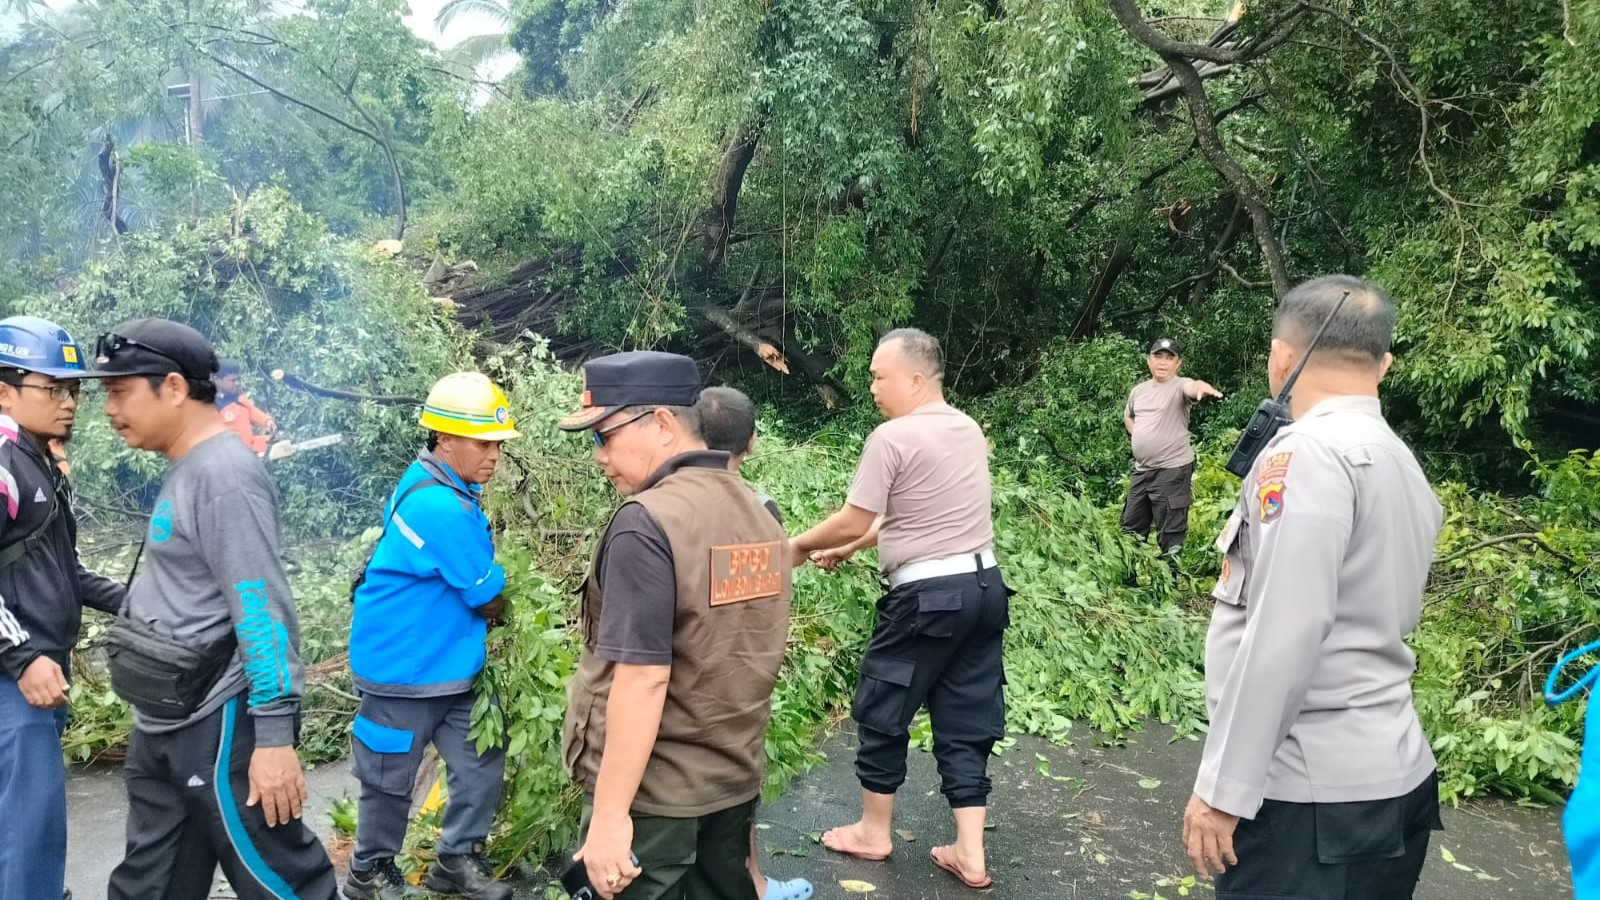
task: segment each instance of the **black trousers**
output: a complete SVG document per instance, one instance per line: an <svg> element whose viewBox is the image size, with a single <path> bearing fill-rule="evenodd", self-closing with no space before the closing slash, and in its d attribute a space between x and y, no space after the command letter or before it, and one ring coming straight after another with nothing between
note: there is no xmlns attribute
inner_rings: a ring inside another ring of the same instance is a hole
<svg viewBox="0 0 1600 900"><path fill-rule="evenodd" d="M634 837L632 847L642 874L617 896L618 900L754 900L757 896L747 865L756 799L696 818L675 818L632 814ZM593 811L591 798L585 801L581 822L580 844L586 839Z"/></svg>
<svg viewBox="0 0 1600 900"><path fill-rule="evenodd" d="M1426 858L1431 831L1441 829L1437 776L1433 774L1418 787L1404 796L1384 800L1347 803L1295 803L1267 800L1253 820L1241 821L1233 839L1239 863L1215 880L1217 900L1411 900Z"/></svg>
<svg viewBox="0 0 1600 900"><path fill-rule="evenodd" d="M108 900L206 900L219 862L239 900L334 900L336 889L335 873L321 842L304 822L297 819L270 829L260 806L247 806L249 761L254 749L254 725L241 695L199 722L178 731L163 734L131 733L125 773L129 802L126 857L111 874Z"/></svg>
<svg viewBox="0 0 1600 900"><path fill-rule="evenodd" d="M1122 514L1121 523L1123 532L1142 536L1148 534L1152 526L1156 529L1159 545L1164 552L1176 553L1187 537L1189 508L1192 503L1192 478L1195 466L1191 463L1181 467L1136 471L1132 474Z"/></svg>
<svg viewBox="0 0 1600 900"><path fill-rule="evenodd" d="M934 578L904 584L889 591L877 602L878 619L863 658L861 676L851 712L858 725L857 777L864 789L878 794L894 794L905 781L910 722L925 703L930 713L941 790L953 808L985 806L991 788L986 768L994 742L1004 735L1005 719L1002 652L1003 631L1009 623L1008 590L997 567L975 573Z"/></svg>

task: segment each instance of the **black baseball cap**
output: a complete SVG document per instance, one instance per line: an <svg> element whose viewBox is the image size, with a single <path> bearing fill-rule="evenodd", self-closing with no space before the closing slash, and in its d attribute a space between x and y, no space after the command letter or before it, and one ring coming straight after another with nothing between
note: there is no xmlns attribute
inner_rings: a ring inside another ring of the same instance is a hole
<svg viewBox="0 0 1600 900"><path fill-rule="evenodd" d="M219 363L213 347L199 332L187 325L160 318L142 318L125 322L98 338L95 349L97 377L113 377L131 375L162 375L178 373L191 380L206 381L217 371Z"/></svg>
<svg viewBox="0 0 1600 900"><path fill-rule="evenodd" d="M559 422L557 427L566 431L588 430L619 410L631 406L692 406L698 399L703 386L700 374L693 360L683 355L654 351L635 351L604 356L591 360L584 365L584 390L579 409Z"/></svg>
<svg viewBox="0 0 1600 900"><path fill-rule="evenodd" d="M1152 343L1149 349L1148 353L1152 355L1159 352L1168 352L1176 356L1182 356L1182 350L1181 345L1177 340L1169 338L1161 338Z"/></svg>

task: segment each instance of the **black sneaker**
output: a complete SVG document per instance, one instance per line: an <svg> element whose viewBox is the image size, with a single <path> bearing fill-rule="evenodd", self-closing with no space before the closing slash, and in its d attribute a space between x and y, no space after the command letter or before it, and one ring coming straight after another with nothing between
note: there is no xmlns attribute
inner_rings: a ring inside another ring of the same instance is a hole
<svg viewBox="0 0 1600 900"><path fill-rule="evenodd" d="M430 890L438 893L463 896L471 900L510 900L513 892L509 886L495 880L493 866L481 853L440 855L426 877L425 886Z"/></svg>
<svg viewBox="0 0 1600 900"><path fill-rule="evenodd" d="M362 871L352 868L343 889L344 896L350 900L415 900L422 895L409 885L391 858L376 862L371 868Z"/></svg>

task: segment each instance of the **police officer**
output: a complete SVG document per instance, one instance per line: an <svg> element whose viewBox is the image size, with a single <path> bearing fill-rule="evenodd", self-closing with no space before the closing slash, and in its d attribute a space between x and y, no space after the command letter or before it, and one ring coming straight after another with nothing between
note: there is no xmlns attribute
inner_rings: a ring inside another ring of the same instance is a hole
<svg viewBox="0 0 1600 900"><path fill-rule="evenodd" d="M1216 870L1219 900L1272 896L1305 900L1395 900L1411 897L1424 861L1430 831L1440 827L1435 762L1414 710L1410 680L1416 660L1403 639L1417 624L1442 512L1413 454L1385 422L1377 393L1389 365L1396 307L1378 286L1348 276L1329 276L1304 283L1285 296L1275 312L1268 375L1276 394L1299 359L1307 362L1291 392L1292 419L1258 456L1217 545L1225 555L1207 642L1206 674L1210 727L1199 774L1184 819L1185 846L1197 873ZM1329 324L1313 347L1310 339L1325 320Z"/></svg>
<svg viewBox="0 0 1600 900"><path fill-rule="evenodd" d="M787 541L783 529L728 465L728 454L706 449L693 408L703 386L692 359L672 354L633 351L587 362L582 408L559 423L562 430L591 432L598 466L626 500L614 516L598 546L583 588L580 660L571 683L563 744L571 774L585 795L581 849L575 854L602 898L692 897L696 900L749 900L757 895L747 866L753 810L764 778L764 743L773 687L784 655L791 591Z"/></svg>
<svg viewBox="0 0 1600 900"><path fill-rule="evenodd" d="M108 900L204 900L219 862L240 900L333 900L336 878L322 843L301 819L307 786L296 750L303 683L297 613L280 553L277 494L264 466L224 425L214 404L217 360L211 345L193 328L160 318L125 322L97 341L97 374L105 378L105 410L113 428L131 448L162 454L170 464L150 519L139 571L124 611L109 634L113 685L135 708L124 774L129 800L126 855L111 875Z"/></svg>
<svg viewBox="0 0 1600 900"><path fill-rule="evenodd" d="M352 900L384 900L414 896L393 860L402 847L408 823L413 781L428 743L434 745L444 761L448 796L438 857L425 879L429 890L485 900L509 899L512 889L494 879L492 866L481 854L497 809L504 773L504 751L495 747L480 754L469 734L475 697L473 680L485 665L487 622L502 612L505 571L495 562L490 525L479 503L481 489L497 468L503 441L519 436L504 393L483 374L463 372L441 378L430 390L419 421L428 432L427 446L402 476L386 509L385 530L355 594L350 646L351 667L361 702L354 724L354 770L362 784L355 852L343 895Z"/></svg>
<svg viewBox="0 0 1600 900"><path fill-rule="evenodd" d="M823 833L822 843L830 850L874 861L889 856L894 795L904 781L910 722L921 705L929 708L942 790L953 811L957 832L955 845L932 848L932 861L972 888L989 886L983 842L989 781L986 765L994 743L1004 732L1002 636L1008 621L1008 592L994 558L987 442L978 424L943 400L943 357L937 340L918 329L889 331L880 342L871 362L873 398L887 420L868 438L845 506L794 540L794 561L798 566L808 555L827 568L870 539L875 517L882 516L877 544L889 591L878 603L878 620L864 656L852 713L858 725L857 775L862 787L863 815L859 822Z"/></svg>
<svg viewBox="0 0 1600 900"><path fill-rule="evenodd" d="M0 900L33 900L62 897L67 844L66 775L59 737L66 724L71 651L78 639L84 605L115 614L124 600L124 587L86 570L78 560L69 484L51 460L48 443L71 436L82 378L89 377L81 348L56 324L36 317L17 316L0 320L0 495L5 505L0 517L0 774L0 808L13 823L0 843Z"/></svg>
<svg viewBox="0 0 1600 900"><path fill-rule="evenodd" d="M756 417L753 402L741 391L730 387L718 386L704 389L695 407L702 434L708 449L727 453L729 470L739 475L743 463L755 447ZM780 881L765 876L760 869L756 827L752 824L748 865L759 900L808 900L814 888L805 878ZM766 510L781 524L783 515L772 497L756 489L756 496Z"/></svg>
<svg viewBox="0 0 1600 900"><path fill-rule="evenodd" d="M1195 404L1209 397L1219 398L1223 395L1207 382L1178 376L1181 363L1181 347L1175 339L1163 338L1152 343L1145 361L1152 377L1131 389L1124 411L1123 423L1130 436L1134 465L1120 523L1125 533L1144 537L1154 525L1163 554L1176 558L1187 536L1195 458L1189 431L1190 412Z"/></svg>

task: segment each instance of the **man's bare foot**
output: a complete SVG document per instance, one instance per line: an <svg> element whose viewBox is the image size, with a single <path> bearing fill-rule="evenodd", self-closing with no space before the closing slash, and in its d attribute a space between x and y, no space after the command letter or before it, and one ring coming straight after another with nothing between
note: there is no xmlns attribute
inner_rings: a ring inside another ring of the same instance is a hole
<svg viewBox="0 0 1600 900"><path fill-rule="evenodd" d="M954 844L932 848L931 856L936 865L960 879L968 888L981 889L989 887L992 883L986 872L986 863L981 854L964 856Z"/></svg>
<svg viewBox="0 0 1600 900"><path fill-rule="evenodd" d="M886 859L892 851L892 840L889 835L871 836L860 821L850 825L837 827L822 834L821 843L828 850L870 861L880 861Z"/></svg>

